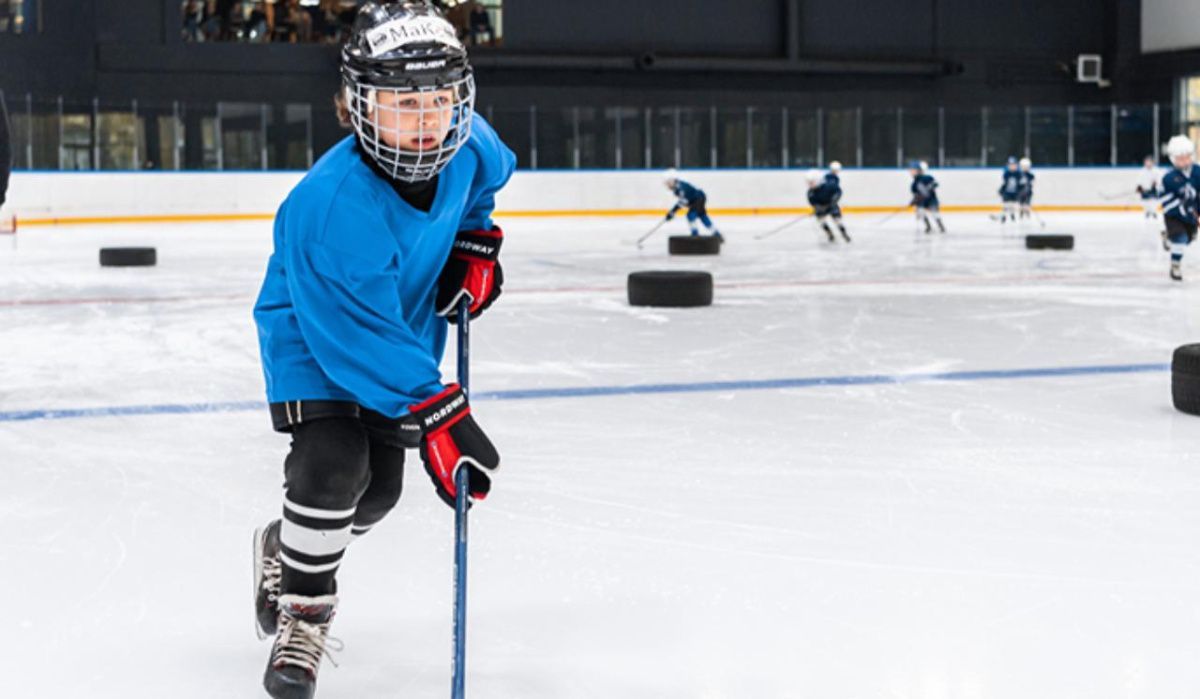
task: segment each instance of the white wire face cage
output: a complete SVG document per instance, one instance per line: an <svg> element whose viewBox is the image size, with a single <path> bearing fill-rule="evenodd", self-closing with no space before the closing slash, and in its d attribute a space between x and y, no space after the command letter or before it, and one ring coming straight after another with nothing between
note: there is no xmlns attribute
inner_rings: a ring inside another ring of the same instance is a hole
<svg viewBox="0 0 1200 699"><path fill-rule="evenodd" d="M416 88L377 87L349 80L345 81L344 92L351 121L362 147L383 171L396 180L404 182L428 181L437 175L469 139L475 98L474 77L469 73L459 79L444 85Z"/></svg>

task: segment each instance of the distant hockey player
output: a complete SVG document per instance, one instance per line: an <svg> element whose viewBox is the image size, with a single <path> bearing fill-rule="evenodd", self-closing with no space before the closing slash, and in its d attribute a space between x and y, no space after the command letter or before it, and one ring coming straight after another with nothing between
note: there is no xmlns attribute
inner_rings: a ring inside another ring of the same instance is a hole
<svg viewBox="0 0 1200 699"><path fill-rule="evenodd" d="M1005 169L1002 174L1002 182L999 192L1002 202L1002 211L1000 219L1001 223L1005 223L1009 221L1016 221L1017 215L1020 190L1020 175L1017 158L1009 156Z"/></svg>
<svg viewBox="0 0 1200 699"><path fill-rule="evenodd" d="M1018 192L1017 202L1020 208L1020 219L1029 219L1032 215L1032 205L1033 187L1035 176L1032 170L1032 162L1030 158L1024 157L1019 161Z"/></svg>
<svg viewBox="0 0 1200 699"><path fill-rule="evenodd" d="M1181 263L1187 246L1195 239L1200 210L1200 169L1194 163L1195 145L1186 135L1179 135L1171 138L1167 147L1167 153L1173 168L1164 175L1162 182L1162 207L1167 236L1170 242L1171 261L1170 276L1173 280L1182 281Z"/></svg>
<svg viewBox="0 0 1200 699"><path fill-rule="evenodd" d="M276 699L311 699L338 599L336 576L348 545L381 521L400 499L406 449L417 449L438 498L453 507L457 468L468 468L471 500L487 497L500 456L473 416L467 397L456 383L444 383L439 367L460 297L468 296L473 317L497 299L503 279L497 258L504 234L491 221L495 195L513 173L516 158L474 109L475 86L467 55L452 25L425 3L367 3L360 8L341 56L342 88L337 98L339 117L355 131L322 157L282 204L275 219L274 247L254 312L274 429L292 436L283 471L282 518L269 521L254 537L256 623L261 636L275 635L262 683Z"/></svg>
<svg viewBox="0 0 1200 699"><path fill-rule="evenodd" d="M706 209L706 196L704 191L679 178L676 170L670 169L664 173L664 184L678 199L665 216L665 220L669 221L673 219L677 212L686 208L687 212L686 216L692 236L700 235L697 225L697 219L719 240L723 243L723 238L710 219Z"/></svg>
<svg viewBox="0 0 1200 699"><path fill-rule="evenodd" d="M826 182L831 182L840 189L840 173L842 169L842 165L839 161L835 160L830 162L829 169L824 178Z"/></svg>
<svg viewBox="0 0 1200 699"><path fill-rule="evenodd" d="M931 220L936 222L938 228L941 233L946 233L946 229L940 214L940 206L936 190L938 186L937 180L928 173L928 164L923 161L913 161L909 167L909 172L913 179L910 189L913 197L909 205L915 207L918 224L924 223L924 234L932 234Z"/></svg>
<svg viewBox="0 0 1200 699"><path fill-rule="evenodd" d="M1143 163L1143 169L1139 174L1136 190L1142 201L1144 212L1144 220L1147 226L1152 226L1158 231L1163 249L1169 252L1171 243L1168 238L1167 232L1160 222L1159 205L1159 198L1162 194L1162 173L1158 170L1156 160L1153 155L1147 155Z"/></svg>
<svg viewBox="0 0 1200 699"><path fill-rule="evenodd" d="M1144 218L1149 219L1157 219L1159 215L1158 199L1161 194L1160 186L1162 175L1158 170L1154 156L1148 155L1144 160L1143 169L1139 174L1136 190L1140 197L1144 208Z"/></svg>
<svg viewBox="0 0 1200 699"><path fill-rule="evenodd" d="M833 220L845 242L850 243L851 239L843 223L839 202L842 192L838 182L838 178L832 173L824 174L818 170L810 170L807 176L808 186L807 198L813 209L813 214L828 237L830 243L836 242L836 238L829 224L829 219Z"/></svg>
<svg viewBox="0 0 1200 699"><path fill-rule="evenodd" d="M8 116L4 100L0 96L0 209L5 203L10 174L12 157L8 124Z"/></svg>

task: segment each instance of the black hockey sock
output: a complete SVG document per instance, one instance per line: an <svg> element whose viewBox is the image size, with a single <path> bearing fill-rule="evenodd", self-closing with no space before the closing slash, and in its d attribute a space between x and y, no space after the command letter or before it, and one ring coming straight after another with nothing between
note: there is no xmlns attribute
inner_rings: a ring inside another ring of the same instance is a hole
<svg viewBox="0 0 1200 699"><path fill-rule="evenodd" d="M298 424L294 427L292 448L285 462L285 493L281 533L282 593L315 596L334 593L337 570L345 550L351 540L357 505L370 481L369 440L363 425L356 418L333 418Z"/></svg>

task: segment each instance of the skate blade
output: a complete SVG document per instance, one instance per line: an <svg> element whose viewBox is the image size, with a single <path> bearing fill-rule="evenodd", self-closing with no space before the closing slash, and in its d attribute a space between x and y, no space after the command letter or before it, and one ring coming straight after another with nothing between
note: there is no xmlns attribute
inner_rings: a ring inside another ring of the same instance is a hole
<svg viewBox="0 0 1200 699"><path fill-rule="evenodd" d="M254 608L254 625L256 635L259 641L266 640L269 636L257 621L257 597L263 574L261 559L259 552L263 547L263 541L265 534L265 528L255 528L252 540L252 559L253 571L251 600Z"/></svg>

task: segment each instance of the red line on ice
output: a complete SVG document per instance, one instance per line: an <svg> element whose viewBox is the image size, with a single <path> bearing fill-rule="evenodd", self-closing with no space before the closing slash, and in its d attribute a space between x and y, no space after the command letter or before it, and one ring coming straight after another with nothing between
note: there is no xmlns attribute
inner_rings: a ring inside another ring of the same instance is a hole
<svg viewBox="0 0 1200 699"><path fill-rule="evenodd" d="M1156 279L1159 275L1141 272L1135 273L1091 274L1083 275L1031 275L1000 277L945 277L924 279L912 278L889 278L869 280L851 280L839 279L819 280L718 282L714 286L719 289L742 289L843 286L965 284L987 284L1021 282L1110 280L1121 279ZM137 297L64 298L0 300L0 308L7 307L125 304L138 304L188 302L212 300L250 300L252 296L240 293L227 294L183 296ZM625 286L613 286L530 288L507 289L504 294L535 294L609 292L623 291Z"/></svg>

